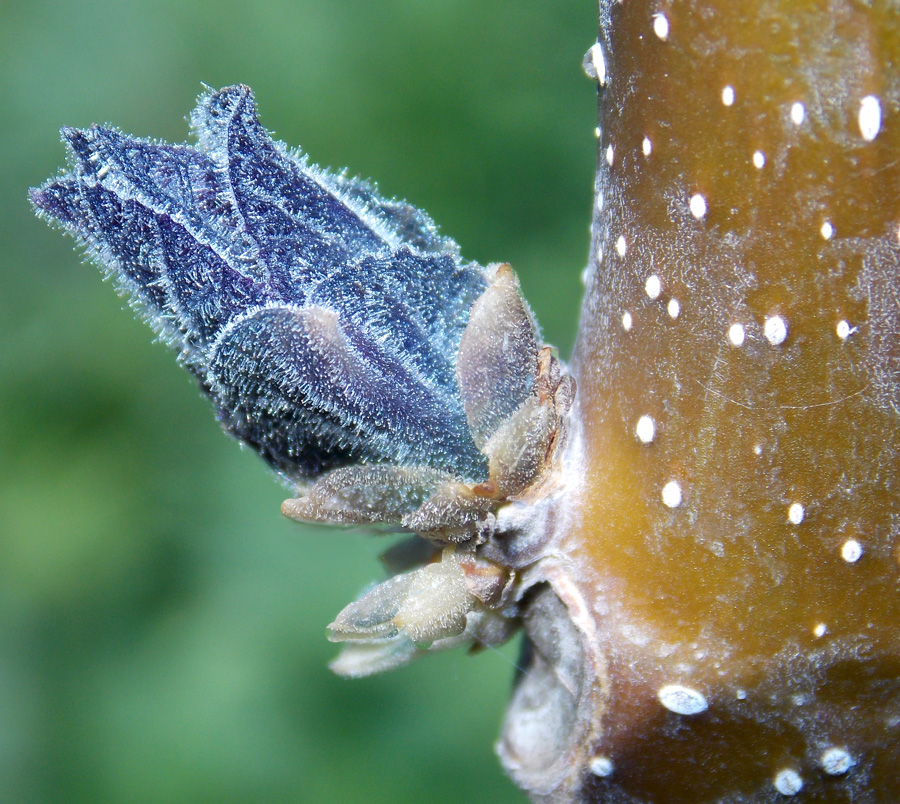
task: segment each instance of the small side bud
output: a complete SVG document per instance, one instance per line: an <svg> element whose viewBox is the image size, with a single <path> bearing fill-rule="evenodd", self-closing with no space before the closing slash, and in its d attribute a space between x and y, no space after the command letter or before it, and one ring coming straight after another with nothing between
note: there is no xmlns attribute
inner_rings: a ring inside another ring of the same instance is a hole
<svg viewBox="0 0 900 804"><path fill-rule="evenodd" d="M329 640L337 641L394 638L402 632L416 645L428 644L438 639L463 633L466 623L466 615L473 605L475 599L469 592L465 574L454 555L453 547L443 552L441 561L389 579L341 611L329 628Z"/></svg>
<svg viewBox="0 0 900 804"><path fill-rule="evenodd" d="M405 516L418 509L440 483L449 479L447 474L426 467L364 466L338 469L324 475L310 488L305 496L287 500L282 505L282 514L294 520L332 524L362 524L400 521Z"/></svg>
<svg viewBox="0 0 900 804"><path fill-rule="evenodd" d="M495 270L492 283L472 307L467 325L461 339L457 360L457 376L470 430L477 446L482 450L495 431L514 413L530 394L537 371L537 329L532 315L520 293L518 279L509 265L500 265Z"/></svg>

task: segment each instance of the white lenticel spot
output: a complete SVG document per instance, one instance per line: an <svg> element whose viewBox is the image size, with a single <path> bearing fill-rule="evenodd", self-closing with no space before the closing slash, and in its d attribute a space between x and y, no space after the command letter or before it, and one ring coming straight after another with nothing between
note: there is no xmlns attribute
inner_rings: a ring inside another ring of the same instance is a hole
<svg viewBox="0 0 900 804"><path fill-rule="evenodd" d="M690 199L689 205L691 213L697 220L701 219L706 215L707 209L707 204L703 194L695 193Z"/></svg>
<svg viewBox="0 0 900 804"><path fill-rule="evenodd" d="M858 120L860 131L864 140L871 142L876 138L879 133L881 128L882 116L881 105L879 100L876 96L871 95L864 97L861 101L858 116Z"/></svg>
<svg viewBox="0 0 900 804"><path fill-rule="evenodd" d="M633 323L631 314L627 311L625 311L622 316L621 322L623 329L627 332L631 330Z"/></svg>
<svg viewBox="0 0 900 804"><path fill-rule="evenodd" d="M635 429L635 433L639 441L645 444L649 444L654 440L655 434L655 422L649 415L642 415L637 422Z"/></svg>
<svg viewBox="0 0 900 804"><path fill-rule="evenodd" d="M820 764L825 773L835 776L844 774L855 764L853 758L846 749L837 747L832 747L825 750L820 757Z"/></svg>
<svg viewBox="0 0 900 804"><path fill-rule="evenodd" d="M614 770L614 765L610 758L602 755L599 755L592 758L589 764L590 771L595 776L604 778L611 776Z"/></svg>
<svg viewBox="0 0 900 804"><path fill-rule="evenodd" d="M862 545L855 539L852 538L845 541L841 548L841 556L844 561L848 563L855 563L861 558L863 551Z"/></svg>
<svg viewBox="0 0 900 804"><path fill-rule="evenodd" d="M801 791L803 787L803 780L794 769L786 768L779 771L774 778L773 782L774 786L778 793L787 796L791 796L795 795Z"/></svg>
<svg viewBox="0 0 900 804"><path fill-rule="evenodd" d="M852 327L848 321L844 320L839 320L835 328L836 335L842 340L845 340L857 331L856 327Z"/></svg>
<svg viewBox="0 0 900 804"><path fill-rule="evenodd" d="M648 297L652 300L657 299L661 293L661 281L658 275L654 274L647 278L645 285L645 291Z"/></svg>
<svg viewBox="0 0 900 804"><path fill-rule="evenodd" d="M680 313L680 304L677 299L673 298L668 302L667 309L669 316L673 319L677 319Z"/></svg>
<svg viewBox="0 0 900 804"><path fill-rule="evenodd" d="M653 18L653 28L654 32L659 39L663 41L667 40L669 33L669 22L664 13L656 13Z"/></svg>
<svg viewBox="0 0 900 804"><path fill-rule="evenodd" d="M624 257L627 251L627 243L625 237L622 235L620 235L616 242L615 248L620 257Z"/></svg>
<svg viewBox="0 0 900 804"><path fill-rule="evenodd" d="M658 690L657 696L662 705L671 712L681 715L693 715L701 713L707 710L708 706L707 698L697 690L678 684L664 686Z"/></svg>
<svg viewBox="0 0 900 804"><path fill-rule="evenodd" d="M821 226L820 231L821 236L826 240L830 240L834 234L834 230L833 226L829 221L825 221Z"/></svg>
<svg viewBox="0 0 900 804"><path fill-rule="evenodd" d="M110 169L108 165L104 165L98 169L97 174L97 178L101 180L106 177L109 173Z"/></svg>
<svg viewBox="0 0 900 804"><path fill-rule="evenodd" d="M614 150L612 145L610 144L606 151L606 160L609 166L612 166L614 159Z"/></svg>
<svg viewBox="0 0 900 804"><path fill-rule="evenodd" d="M792 122L797 126L799 126L804 122L805 116L805 108L803 103L799 102L795 102L791 107L790 114Z"/></svg>
<svg viewBox="0 0 900 804"><path fill-rule="evenodd" d="M753 153L752 160L753 164L757 169L761 169L765 165L766 159L765 154L761 151L758 150Z"/></svg>
<svg viewBox="0 0 900 804"><path fill-rule="evenodd" d="M650 139L645 136L642 142L642 151L645 156L650 156L652 149L652 144Z"/></svg>
<svg viewBox="0 0 900 804"><path fill-rule="evenodd" d="M606 83L606 65L602 47L598 41L588 50L583 65L586 73L589 77L597 81L603 87Z"/></svg>
<svg viewBox="0 0 900 804"><path fill-rule="evenodd" d="M584 287L587 287L589 284L591 274L590 267L586 267L581 274L581 281Z"/></svg>
<svg viewBox="0 0 900 804"><path fill-rule="evenodd" d="M727 108L733 105L735 98L735 93L734 88L730 85L726 85L723 89L721 94L722 102Z"/></svg>
<svg viewBox="0 0 900 804"><path fill-rule="evenodd" d="M758 444L754 446L754 452L757 456L761 456L763 452L763 448L761 444Z"/></svg>
<svg viewBox="0 0 900 804"><path fill-rule="evenodd" d="M798 525L802 523L805 515L805 510L802 504L796 502L791 504L788 510L788 519L791 524Z"/></svg>
<svg viewBox="0 0 900 804"><path fill-rule="evenodd" d="M732 345L739 347L743 345L745 341L745 331L744 326L738 323L735 323L729 328L728 337Z"/></svg>
<svg viewBox="0 0 900 804"><path fill-rule="evenodd" d="M594 134L595 138L600 139L600 138L602 134L600 127L595 127L594 132Z"/></svg>
<svg viewBox="0 0 900 804"><path fill-rule="evenodd" d="M827 632L827 625L824 623L817 623L812 630L813 634L816 638L820 638L824 636Z"/></svg>
<svg viewBox="0 0 900 804"><path fill-rule="evenodd" d="M665 484L661 493L662 500L665 505L670 508L676 508L682 503L682 492L680 484L677 481L673 480Z"/></svg>
<svg viewBox="0 0 900 804"><path fill-rule="evenodd" d="M786 339L788 332L787 322L779 315L775 315L767 318L764 324L764 333L765 337L771 345L776 346L782 344Z"/></svg>

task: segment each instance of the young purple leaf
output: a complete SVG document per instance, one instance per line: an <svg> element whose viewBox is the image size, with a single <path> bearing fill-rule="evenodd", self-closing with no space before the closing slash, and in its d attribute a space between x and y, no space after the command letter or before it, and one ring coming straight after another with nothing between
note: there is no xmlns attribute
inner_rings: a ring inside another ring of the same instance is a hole
<svg viewBox="0 0 900 804"><path fill-rule="evenodd" d="M346 464L375 463L433 467L472 481L487 477L487 462L470 435L456 378L456 352L472 305L489 284L481 266L461 262L454 242L438 236L428 216L408 205L381 199L370 185L324 172L272 140L259 124L250 88L238 86L204 94L192 119L198 141L197 147L152 144L106 128L62 129L72 157L72 171L30 193L39 214L64 226L146 315L154 328L175 348L217 406L221 423L285 475L300 480Z"/></svg>

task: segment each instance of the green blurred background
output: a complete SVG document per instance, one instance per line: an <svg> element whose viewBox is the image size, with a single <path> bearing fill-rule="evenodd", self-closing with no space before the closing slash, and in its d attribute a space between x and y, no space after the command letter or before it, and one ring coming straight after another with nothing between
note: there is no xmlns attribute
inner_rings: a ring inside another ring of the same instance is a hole
<svg viewBox="0 0 900 804"><path fill-rule="evenodd" d="M0 591L0 802L524 802L491 752L509 693L517 645L471 657L459 652L444 654L385 676L350 682L329 674L325 624L381 571L375 559L386 543L361 534L310 529L282 520L277 508L286 491L256 457L222 434L194 383L106 283L72 251L72 242L31 216L25 189L55 173L64 162L58 127L110 121L126 132L178 142L187 138L187 116L202 86L245 82L255 89L263 124L291 145L301 145L316 162L376 179L385 194L405 198L428 211L471 260L512 262L547 335L567 355L574 338L582 267L586 264L594 154L595 91L579 64L597 29L594 0L381 0L277 0L265 3L195 0L0 0Z"/></svg>

